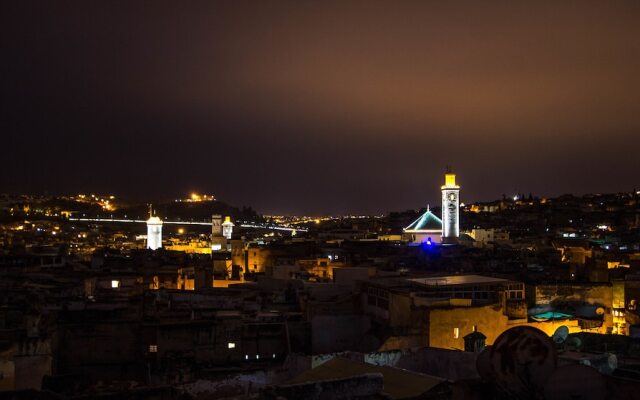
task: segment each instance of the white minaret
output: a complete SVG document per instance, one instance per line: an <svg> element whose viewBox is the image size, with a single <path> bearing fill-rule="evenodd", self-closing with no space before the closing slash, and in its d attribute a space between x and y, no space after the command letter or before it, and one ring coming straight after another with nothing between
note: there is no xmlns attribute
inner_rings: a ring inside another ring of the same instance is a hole
<svg viewBox="0 0 640 400"><path fill-rule="evenodd" d="M162 247L162 228L163 222L158 217L153 215L151 204L149 210L150 218L146 221L147 227L147 249L155 250Z"/></svg>
<svg viewBox="0 0 640 400"><path fill-rule="evenodd" d="M459 198L460 186L456 185L456 176L448 167L445 176L445 184L441 187L442 193L442 214L443 232L442 230L443 243L448 243L455 242L459 236L459 208L460 200Z"/></svg>
<svg viewBox="0 0 640 400"><path fill-rule="evenodd" d="M231 240L234 225L230 220L230 216L225 217L225 220L222 226L222 231L223 235L226 239Z"/></svg>

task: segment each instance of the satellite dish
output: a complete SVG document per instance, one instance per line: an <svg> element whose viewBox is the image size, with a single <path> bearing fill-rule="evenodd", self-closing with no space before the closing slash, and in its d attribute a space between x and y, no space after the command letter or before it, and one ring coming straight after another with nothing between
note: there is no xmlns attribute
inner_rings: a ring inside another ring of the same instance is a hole
<svg viewBox="0 0 640 400"><path fill-rule="evenodd" d="M490 350L490 359L495 381L499 388L512 397L519 398L525 398L533 391L542 390L547 379L553 372L557 365L557 353L555 344L548 335L539 329L527 326L518 326L505 331L496 339Z"/></svg>
<svg viewBox="0 0 640 400"><path fill-rule="evenodd" d="M557 344L561 344L567 339L569 334L569 328L563 325L559 327L558 327L552 336L552 340Z"/></svg>
<svg viewBox="0 0 640 400"><path fill-rule="evenodd" d="M612 371L616 370L618 365L617 358L618 357L614 354L610 354L608 357L608 365L611 370Z"/></svg>
<svg viewBox="0 0 640 400"><path fill-rule="evenodd" d="M580 338L576 336L573 336L567 340L565 344L569 346L576 348L574 349L578 349L582 346L582 342Z"/></svg>

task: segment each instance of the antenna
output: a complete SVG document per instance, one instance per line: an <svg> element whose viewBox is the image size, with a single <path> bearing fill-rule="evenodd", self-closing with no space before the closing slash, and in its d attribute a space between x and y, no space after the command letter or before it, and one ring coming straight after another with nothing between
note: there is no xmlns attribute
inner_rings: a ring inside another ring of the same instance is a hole
<svg viewBox="0 0 640 400"><path fill-rule="evenodd" d="M152 204L149 204L149 216L150 218L153 217L153 213Z"/></svg>
<svg viewBox="0 0 640 400"><path fill-rule="evenodd" d="M446 173L450 173L452 172L451 170L451 166L447 164L446 167Z"/></svg>

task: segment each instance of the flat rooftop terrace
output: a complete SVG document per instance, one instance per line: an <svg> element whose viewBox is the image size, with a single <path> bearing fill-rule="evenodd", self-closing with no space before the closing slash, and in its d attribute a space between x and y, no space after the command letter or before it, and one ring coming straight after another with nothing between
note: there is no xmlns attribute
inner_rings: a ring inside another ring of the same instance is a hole
<svg viewBox="0 0 640 400"><path fill-rule="evenodd" d="M450 276L429 277L419 278L410 278L406 280L425 286L441 286L472 285L502 284L514 282L506 279L477 275L452 275Z"/></svg>

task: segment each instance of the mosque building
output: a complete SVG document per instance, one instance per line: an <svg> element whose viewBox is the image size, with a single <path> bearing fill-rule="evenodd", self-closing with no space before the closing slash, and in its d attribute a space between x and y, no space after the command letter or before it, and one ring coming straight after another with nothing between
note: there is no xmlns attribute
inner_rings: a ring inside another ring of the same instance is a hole
<svg viewBox="0 0 640 400"><path fill-rule="evenodd" d="M459 214L460 200L459 198L460 186L456 184L456 175L448 168L445 177L445 184L441 187L442 197L442 208L443 218L441 219L431 212L430 207L427 207L427 211L403 230L403 239L412 243L423 243L427 244L440 243L456 243L459 236Z"/></svg>
<svg viewBox="0 0 640 400"><path fill-rule="evenodd" d="M441 243L442 233L442 220L430 211L430 207L427 207L427 211L414 221L410 225L403 229L405 240L415 243L425 243L429 244L436 243Z"/></svg>

